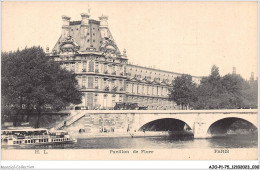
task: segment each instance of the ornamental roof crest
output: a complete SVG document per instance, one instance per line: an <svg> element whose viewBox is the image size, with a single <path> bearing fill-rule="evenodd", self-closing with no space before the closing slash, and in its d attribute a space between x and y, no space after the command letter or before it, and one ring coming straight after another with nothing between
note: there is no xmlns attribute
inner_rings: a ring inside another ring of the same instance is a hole
<svg viewBox="0 0 260 170"><path fill-rule="evenodd" d="M117 46L112 38L108 37L105 37L102 42L101 46L100 47L100 51L101 51L106 55L110 56L114 56L114 58L117 53Z"/></svg>
<svg viewBox="0 0 260 170"><path fill-rule="evenodd" d="M79 51L80 47L76 42L74 42L73 38L70 36L69 36L66 38L61 42L60 49L61 52L73 52L75 53Z"/></svg>

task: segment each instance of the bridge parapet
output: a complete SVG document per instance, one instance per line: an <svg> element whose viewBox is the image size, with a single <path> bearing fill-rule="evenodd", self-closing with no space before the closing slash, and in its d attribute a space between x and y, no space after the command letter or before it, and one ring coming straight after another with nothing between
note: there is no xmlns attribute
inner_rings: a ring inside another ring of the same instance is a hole
<svg viewBox="0 0 260 170"><path fill-rule="evenodd" d="M95 113L100 114L110 114L108 113L115 114L230 114L234 113L239 114L257 114L259 110L255 109L231 109L227 110L82 110L72 111L77 113L82 112L93 114Z"/></svg>
<svg viewBox="0 0 260 170"><path fill-rule="evenodd" d="M71 129L76 132L80 129L88 129L86 130L97 134L102 128L111 129L115 129L115 132L127 132L128 130L133 131L137 131L146 124L157 120L164 119L174 119L178 121L181 121L188 125L193 133L195 138L205 138L209 137L208 130L212 124L219 120L226 119L231 119L236 118L245 120L251 123L256 127L258 127L258 109L234 109L232 110L77 110L71 111L72 117L77 117L77 119L70 119L74 121L67 121L67 125L66 129L70 130Z"/></svg>

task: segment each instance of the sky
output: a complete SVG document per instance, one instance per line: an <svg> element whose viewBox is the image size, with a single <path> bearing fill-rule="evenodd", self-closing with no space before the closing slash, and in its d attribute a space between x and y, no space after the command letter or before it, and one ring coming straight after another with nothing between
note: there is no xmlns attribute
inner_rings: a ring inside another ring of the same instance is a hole
<svg viewBox="0 0 260 170"><path fill-rule="evenodd" d="M41 45L44 49L48 47L52 49L61 34L62 21L61 16L64 14L71 17L71 21L77 20L81 20L80 13L87 12L90 8L91 19L96 19L103 14L109 16L108 24L111 32L121 52L126 48L129 62L143 66L153 66L159 69L198 76L206 76L210 74L211 68L214 64L218 66L221 76L232 72L232 67L236 67L236 72L246 79L248 79L253 71L256 78L258 65L257 18L257 2L5 2L2 2L2 51L8 51L22 49L26 46Z"/></svg>

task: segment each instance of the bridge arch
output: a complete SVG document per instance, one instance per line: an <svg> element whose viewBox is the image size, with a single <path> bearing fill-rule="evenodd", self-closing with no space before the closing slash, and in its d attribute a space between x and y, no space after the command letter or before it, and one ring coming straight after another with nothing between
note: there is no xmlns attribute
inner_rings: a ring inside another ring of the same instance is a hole
<svg viewBox="0 0 260 170"><path fill-rule="evenodd" d="M189 123L184 120L178 118L168 117L161 117L163 118L151 119L142 123L137 130L141 131L141 130L154 131L172 131L177 130L175 131L182 130L183 130L183 128L191 130L193 126L191 126L191 123Z"/></svg>
<svg viewBox="0 0 260 170"><path fill-rule="evenodd" d="M247 124L246 126L248 126L248 129L256 129L258 128L258 124L257 121L251 119L253 118L249 116L245 117L246 116L227 116L225 117L224 117L211 121L207 124L206 131L207 134L215 134L213 133L225 134L229 128L230 128L232 124L237 122L238 120L240 124L242 122L246 123L242 125L239 127L241 128ZM238 126L240 125L235 125Z"/></svg>

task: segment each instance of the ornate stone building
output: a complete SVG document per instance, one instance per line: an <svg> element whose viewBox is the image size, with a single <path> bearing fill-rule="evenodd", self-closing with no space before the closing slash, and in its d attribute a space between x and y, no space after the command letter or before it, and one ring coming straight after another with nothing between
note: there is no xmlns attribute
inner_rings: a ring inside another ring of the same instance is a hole
<svg viewBox="0 0 260 170"><path fill-rule="evenodd" d="M85 14L81 14L81 21L70 21L70 17L62 16L63 23L61 35L50 54L54 59L55 61L60 62L61 66L71 71L77 75L78 87L84 94L80 107L88 109L111 109L115 106L116 102L131 102L138 103L139 106L148 106L148 109L179 109L174 103L168 100L168 90L171 86L174 78L182 74L150 68L129 64L125 49L122 54L116 44L108 27L108 16L100 16L98 21L90 19L90 15L83 13ZM199 83L201 78L193 76L193 81Z"/></svg>

